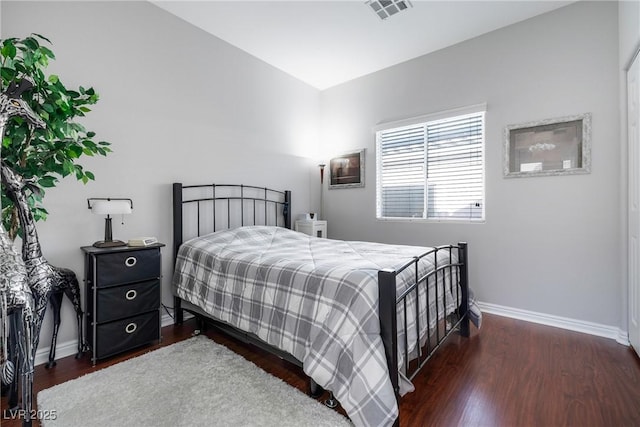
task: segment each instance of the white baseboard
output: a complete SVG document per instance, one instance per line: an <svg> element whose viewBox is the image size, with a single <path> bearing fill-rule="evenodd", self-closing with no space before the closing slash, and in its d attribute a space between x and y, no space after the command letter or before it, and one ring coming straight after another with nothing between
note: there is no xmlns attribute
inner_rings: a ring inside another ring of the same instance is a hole
<svg viewBox="0 0 640 427"><path fill-rule="evenodd" d="M552 315L524 310L489 303L477 302L478 305L483 312L545 325L584 333L597 336L613 339L620 344L629 346L628 333L616 327ZM56 348L56 359L74 355L77 351L77 340L71 340L66 342L58 344ZM49 347L38 349L36 354L35 363L36 366L48 362ZM161 326L165 327L173 324L173 318L165 313L161 319ZM185 320L192 317L189 313L185 313Z"/></svg>
<svg viewBox="0 0 640 427"><path fill-rule="evenodd" d="M56 360L69 356L77 354L77 340L74 339L63 343L58 343L56 347L56 352L55 356ZM39 348L36 353L35 360L35 366L43 364L48 362L50 347L50 346L44 348Z"/></svg>
<svg viewBox="0 0 640 427"><path fill-rule="evenodd" d="M77 340L70 340L63 343L58 343L56 347L56 360L69 356L77 354ZM37 366L48 362L48 359L50 347L40 348L37 350L34 363ZM161 318L161 327L169 326L173 324L173 319L170 315L165 313ZM185 313L185 320L192 317L189 313Z"/></svg>
<svg viewBox="0 0 640 427"><path fill-rule="evenodd" d="M622 345L629 346L628 332L614 326L609 326L586 321L578 320L564 317L507 307L489 303L478 302L481 311L501 316L513 318L530 322L569 330L612 339Z"/></svg>
<svg viewBox="0 0 640 427"><path fill-rule="evenodd" d="M165 313L162 317L161 320L161 327L165 327L173 324L174 322L174 320L170 315Z"/></svg>

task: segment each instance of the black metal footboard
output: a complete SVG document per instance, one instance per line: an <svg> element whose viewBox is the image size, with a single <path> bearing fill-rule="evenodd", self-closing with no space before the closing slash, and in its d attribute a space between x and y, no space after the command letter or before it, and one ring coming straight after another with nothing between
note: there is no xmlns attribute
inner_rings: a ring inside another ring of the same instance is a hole
<svg viewBox="0 0 640 427"><path fill-rule="evenodd" d="M400 372L409 379L413 378L426 363L440 346L458 328L461 335L466 337L470 335L468 310L469 306L468 295L467 243L460 243L456 245L441 246L416 257L398 270L382 270L378 272L379 292L379 313L382 337L391 381L398 400L400 396L399 376ZM407 331L408 322L407 313L407 304L410 299L415 306L415 323L417 332L421 330L420 321L423 310L421 304L425 304L427 318L425 334L416 333L416 342L408 342L407 333L402 334L404 342L398 343L399 330ZM397 295L396 280L398 274L413 267L414 281L401 295ZM442 304L438 304L438 294L442 289L442 296L446 297L444 290L448 286L455 301L455 313L449 314L440 310L446 308L446 299ZM423 257L434 257L434 269L419 277L418 263ZM436 301L435 303L436 313L430 313L429 286L435 286ZM448 262L438 266L438 255L440 251L448 251ZM404 362L402 368L397 367L401 355ZM435 317L435 328L431 327L429 320ZM411 357L409 349L413 345L415 357ZM420 289L424 290L425 299L420 297ZM457 251L457 260L453 256L453 251Z"/></svg>

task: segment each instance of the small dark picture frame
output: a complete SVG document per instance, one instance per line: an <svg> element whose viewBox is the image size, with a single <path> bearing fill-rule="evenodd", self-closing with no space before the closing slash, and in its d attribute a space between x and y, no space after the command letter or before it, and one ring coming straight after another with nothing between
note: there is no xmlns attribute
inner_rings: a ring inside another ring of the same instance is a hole
<svg viewBox="0 0 640 427"><path fill-rule="evenodd" d="M351 188L364 187L364 158L365 148L357 151L346 153L331 159L329 163L329 173L330 177L329 184L329 189Z"/></svg>

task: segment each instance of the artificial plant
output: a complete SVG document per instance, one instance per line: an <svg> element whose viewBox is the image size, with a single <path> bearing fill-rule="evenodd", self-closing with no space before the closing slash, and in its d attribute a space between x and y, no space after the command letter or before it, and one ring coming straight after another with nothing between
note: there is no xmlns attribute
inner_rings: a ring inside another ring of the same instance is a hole
<svg viewBox="0 0 640 427"><path fill-rule="evenodd" d="M27 77L33 82L34 87L22 96L32 109L46 124L45 128L39 129L32 127L20 117L12 117L6 125L0 154L5 162L25 178L31 180L41 191L29 192L29 204L36 221L46 219L47 212L42 203L46 188L56 187L59 179L71 175L84 183L94 179L94 173L84 169L78 162L81 156L107 155L111 151L108 142L94 140L95 133L86 129L76 120L91 111L90 106L96 104L99 97L94 89L80 86L77 90L68 89L56 75L44 73L50 62L56 58L53 52L48 46L52 44L47 38L37 34L33 34L23 39L9 38L0 40L0 90L4 92L11 82ZM11 238L15 238L19 230L19 222L16 209L3 189L1 202L3 223Z"/></svg>

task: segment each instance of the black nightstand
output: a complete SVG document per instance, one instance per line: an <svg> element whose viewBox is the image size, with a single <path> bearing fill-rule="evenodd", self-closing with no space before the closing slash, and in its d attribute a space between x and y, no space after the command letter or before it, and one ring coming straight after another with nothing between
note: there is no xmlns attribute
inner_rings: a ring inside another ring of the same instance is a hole
<svg viewBox="0 0 640 427"><path fill-rule="evenodd" d="M85 327L86 341L91 348L93 365L98 360L161 339L160 317L161 299L161 248L166 245L158 243L145 247L129 247L99 248L87 246L81 248L85 254Z"/></svg>

